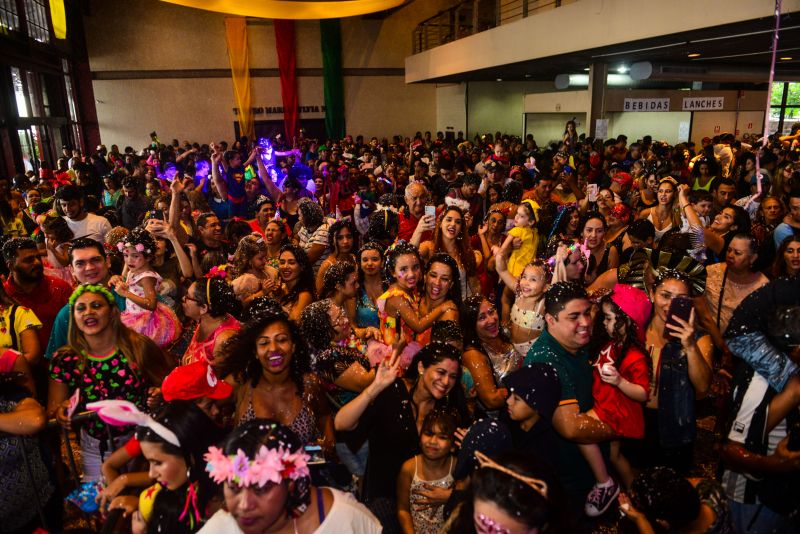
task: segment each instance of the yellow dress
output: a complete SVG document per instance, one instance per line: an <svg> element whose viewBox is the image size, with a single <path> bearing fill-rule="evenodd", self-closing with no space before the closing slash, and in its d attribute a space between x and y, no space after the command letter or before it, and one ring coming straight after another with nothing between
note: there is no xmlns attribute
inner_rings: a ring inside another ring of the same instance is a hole
<svg viewBox="0 0 800 534"><path fill-rule="evenodd" d="M530 227L514 227L509 231L508 235L522 240L522 244L520 248L512 251L511 255L508 261L508 271L515 277L519 277L524 269L530 262L534 260L538 243L538 232L534 229Z"/></svg>

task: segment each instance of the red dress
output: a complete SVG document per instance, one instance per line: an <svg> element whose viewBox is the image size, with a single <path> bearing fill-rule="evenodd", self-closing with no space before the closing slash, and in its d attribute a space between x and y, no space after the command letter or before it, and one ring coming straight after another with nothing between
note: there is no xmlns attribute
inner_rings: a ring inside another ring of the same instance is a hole
<svg viewBox="0 0 800 534"><path fill-rule="evenodd" d="M622 358L617 357L618 347L614 342L610 342L601 351L593 371L593 384L594 410L600 420L610 426L619 437L639 439L644 438L644 427L643 404L634 400L627 396L616 386L603 382L599 372L603 365L608 362L614 363L622 377L629 382L643 387L645 391L649 391L649 367L643 352L634 346L630 347L626 356ZM621 359L621 365L616 364Z"/></svg>

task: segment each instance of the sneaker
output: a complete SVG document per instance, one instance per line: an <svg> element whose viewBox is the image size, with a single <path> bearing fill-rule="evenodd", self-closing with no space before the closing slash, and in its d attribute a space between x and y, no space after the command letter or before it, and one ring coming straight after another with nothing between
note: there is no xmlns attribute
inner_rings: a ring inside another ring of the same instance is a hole
<svg viewBox="0 0 800 534"><path fill-rule="evenodd" d="M590 517L597 517L605 513L618 496L620 491L619 484L612 479L612 484L608 486L599 486L596 484L588 495L585 506L585 513Z"/></svg>

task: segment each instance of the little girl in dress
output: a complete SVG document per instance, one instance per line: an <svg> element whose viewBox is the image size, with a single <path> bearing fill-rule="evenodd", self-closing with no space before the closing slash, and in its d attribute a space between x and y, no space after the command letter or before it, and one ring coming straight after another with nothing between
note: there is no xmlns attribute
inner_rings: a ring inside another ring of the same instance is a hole
<svg viewBox="0 0 800 534"><path fill-rule="evenodd" d="M398 478L398 517L404 533L412 532L416 534L438 534L444 525L444 504L428 504L436 495L438 502L446 501L454 486L453 469L455 465L455 458L453 454L455 430L457 425L454 416L440 410L433 410L427 414L423 421L420 436L420 445L421 453L406 461L401 468Z"/></svg>
<svg viewBox="0 0 800 534"><path fill-rule="evenodd" d="M151 339L162 348L176 340L181 331L181 324L175 312L157 298L159 288L162 278L150 267L157 246L154 239L143 227L137 227L116 245L123 254L128 271L126 280L117 274L110 279L109 284L118 294L126 299L126 309L121 315L122 322L131 329Z"/></svg>
<svg viewBox="0 0 800 534"><path fill-rule="evenodd" d="M544 309L544 293L549 285L550 277L550 271L547 264L540 260L534 260L523 269L519 277L512 275L506 267L507 248L505 245L496 252L496 270L501 279L508 288L515 288L515 298L510 313L510 337L516 351L524 357L533 343L545 328Z"/></svg>

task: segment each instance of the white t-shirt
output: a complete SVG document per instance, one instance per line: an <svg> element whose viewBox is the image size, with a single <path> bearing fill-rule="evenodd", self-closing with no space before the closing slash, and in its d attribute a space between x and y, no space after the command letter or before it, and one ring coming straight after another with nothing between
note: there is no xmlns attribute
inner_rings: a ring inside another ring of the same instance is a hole
<svg viewBox="0 0 800 534"><path fill-rule="evenodd" d="M362 504L355 499L352 494L343 492L332 488L325 488L333 494L333 504L323 521L313 534L381 534L382 526L375 516ZM198 534L243 534L232 514L224 510L220 510L211 517Z"/></svg>
<svg viewBox="0 0 800 534"><path fill-rule="evenodd" d="M103 244L106 235L112 228L108 220L105 218L89 212L83 220L74 220L67 217L64 217L75 238L85 237L93 239Z"/></svg>

